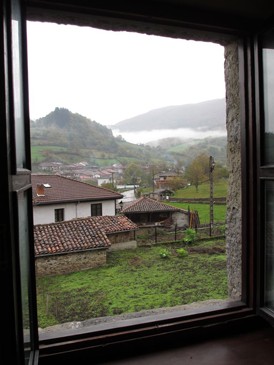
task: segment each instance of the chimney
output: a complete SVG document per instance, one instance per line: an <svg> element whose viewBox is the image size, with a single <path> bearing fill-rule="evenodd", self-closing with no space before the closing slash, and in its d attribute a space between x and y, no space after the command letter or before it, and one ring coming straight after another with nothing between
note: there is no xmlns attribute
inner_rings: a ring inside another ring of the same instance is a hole
<svg viewBox="0 0 274 365"><path fill-rule="evenodd" d="M37 196L45 196L45 188L43 184L37 184Z"/></svg>

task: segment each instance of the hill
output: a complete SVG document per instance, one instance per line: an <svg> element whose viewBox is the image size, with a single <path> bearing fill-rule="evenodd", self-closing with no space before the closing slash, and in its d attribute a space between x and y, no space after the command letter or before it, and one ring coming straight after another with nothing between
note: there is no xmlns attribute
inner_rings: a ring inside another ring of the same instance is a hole
<svg viewBox="0 0 274 365"><path fill-rule="evenodd" d="M165 129L170 129L189 128L203 130L225 129L225 99L217 99L199 103L164 107L162 108L152 110L148 112L120 122L110 127L112 130L117 129L122 132L129 132L146 130Z"/></svg>
<svg viewBox="0 0 274 365"><path fill-rule="evenodd" d="M124 163L128 163L132 162L141 163L153 161L161 161L165 160L165 156L162 150L158 148L152 148L148 146L137 146L114 137L111 130L106 127L79 114L71 112L64 108L57 108L46 116L30 123L32 152L32 160L34 164L43 161L60 161L69 163L82 161L83 158L93 164L102 165L106 165L119 162Z"/></svg>
<svg viewBox="0 0 274 365"><path fill-rule="evenodd" d="M178 138L170 139L166 139L165 143L156 144L155 147L148 145L137 145L127 142L120 137L114 137L111 130L106 127L79 114L75 114L64 108L56 108L53 112L35 122L31 122L31 132L32 160L33 166L43 161L59 161L65 163L73 163L80 162L84 160L88 162L92 165L103 166L108 166L115 163L128 164L133 162L138 164L151 163L159 164L164 162L171 163L176 163L179 159L186 167L197 156L202 153L214 156L216 160L225 166L226 154L226 137L212 138L207 138L203 140L182 140Z"/></svg>

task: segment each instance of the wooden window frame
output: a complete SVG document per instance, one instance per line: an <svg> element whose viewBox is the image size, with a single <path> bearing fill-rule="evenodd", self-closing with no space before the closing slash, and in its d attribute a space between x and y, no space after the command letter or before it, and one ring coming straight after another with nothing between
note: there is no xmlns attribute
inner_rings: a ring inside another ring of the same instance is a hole
<svg viewBox="0 0 274 365"><path fill-rule="evenodd" d="M55 223L64 221L64 208L56 208L58 209L54 209L55 219ZM60 219L60 214L61 216L62 219Z"/></svg>
<svg viewBox="0 0 274 365"><path fill-rule="evenodd" d="M114 7L108 4L105 8L95 5L91 8L84 2L77 5L73 1L56 5L53 1L25 0L29 20L45 20L42 12L49 13L54 22L57 14L72 17L76 14L84 13L89 16L99 16L118 21L118 28L135 21L165 27L176 27L195 30L202 32L222 33L236 37L240 39L239 46L241 114L242 123L241 127L242 157L242 209L243 213L242 232L242 246L243 258L242 273L243 293L242 302L234 302L217 308L205 308L184 314L180 313L154 316L153 319L142 318L121 323L114 326L96 327L80 330L73 330L61 332L56 335L50 335L40 338L40 357L39 364L45 364L50 361L51 365L67 359L80 361L88 356L96 357L113 356L120 351L133 351L137 354L143 346L152 350L164 344L182 344L184 340L205 336L217 334L222 330L233 331L240 325L246 328L254 328L254 324L258 318L255 311L256 295L256 280L257 276L255 254L257 217L256 216L257 190L256 160L256 136L254 100L254 75L253 71L254 59L253 39L251 34L242 31L243 24L237 24L233 20L226 19L222 28L214 18L209 19L209 23L199 24L207 17L187 12L180 17L177 12L163 14L161 6L155 11L155 15L152 19L144 6L134 10L130 5L126 8L118 2ZM198 23L193 20L199 19Z"/></svg>
<svg viewBox="0 0 274 365"><path fill-rule="evenodd" d="M257 184L258 188L257 203L257 214L258 218L257 229L257 240L258 244L257 249L257 281L256 302L257 312L260 316L268 321L273 327L274 323L274 315L273 311L265 306L264 294L265 282L265 229L264 225L265 221L265 182L270 181L274 181L274 165L264 164L263 152L262 150L264 143L264 101L263 78L263 74L262 37L270 31L273 33L274 26L273 21L269 24L265 25L264 29L255 36L254 41L254 47L255 79L256 83L255 87L256 97L256 109L257 147L257 157L256 161L257 169Z"/></svg>
<svg viewBox="0 0 274 365"><path fill-rule="evenodd" d="M102 203L94 203L96 204L91 204L91 216L102 216ZM93 209L95 209L95 212L93 212ZM93 214L94 213L96 214Z"/></svg>

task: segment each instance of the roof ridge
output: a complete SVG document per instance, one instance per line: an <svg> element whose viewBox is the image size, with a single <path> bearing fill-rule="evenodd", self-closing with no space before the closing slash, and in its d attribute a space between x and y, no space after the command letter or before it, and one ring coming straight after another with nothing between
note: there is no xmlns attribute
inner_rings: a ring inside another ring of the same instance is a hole
<svg viewBox="0 0 274 365"><path fill-rule="evenodd" d="M131 207L136 204L136 203L141 201L141 200L145 198L146 197L142 197L138 199L129 205L121 211L121 213L127 209Z"/></svg>
<svg viewBox="0 0 274 365"><path fill-rule="evenodd" d="M111 192L115 194L123 196L122 194L118 193L106 188L104 188L100 186L96 186L86 183L82 181L76 180L69 177L65 177L60 175L53 175L49 174L45 175L41 174L42 175L33 175L36 176L46 176L61 178L75 182L83 184L87 186L92 186L99 189L109 191L107 192Z"/></svg>
<svg viewBox="0 0 274 365"><path fill-rule="evenodd" d="M162 210L165 207L170 210L173 211L180 211L180 208L175 207L164 202L162 202L155 200L151 198L145 197L143 197L139 199L133 202L133 203L122 210L121 213L126 213L131 210L130 209L136 205L140 204L142 201L146 201L146 202L158 205L161 209L162 206Z"/></svg>
<svg viewBox="0 0 274 365"><path fill-rule="evenodd" d="M122 218L126 220L130 223L134 225L136 224L133 222L127 217L123 215L118 215L110 216L112 215L107 215L105 216L92 216L86 217L72 218L74 219L58 222L56 222L41 224L34 225L35 229L36 227L55 226L62 225L66 223L76 222L89 221L89 220L94 222L101 226L99 227L104 229L104 228L101 224L100 220L104 220L105 218L116 219L121 220Z"/></svg>

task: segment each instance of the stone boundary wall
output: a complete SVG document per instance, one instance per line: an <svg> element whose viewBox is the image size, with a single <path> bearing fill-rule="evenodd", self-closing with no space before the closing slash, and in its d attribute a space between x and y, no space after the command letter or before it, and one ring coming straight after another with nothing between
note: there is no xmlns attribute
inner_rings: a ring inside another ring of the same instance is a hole
<svg viewBox="0 0 274 365"><path fill-rule="evenodd" d="M35 258L35 264L36 276L42 276L57 275L66 274L78 271L86 270L95 268L106 264L106 249L99 250L92 250L81 252L72 252L64 254L53 255L49 255Z"/></svg>
<svg viewBox="0 0 274 365"><path fill-rule="evenodd" d="M193 199L179 198L172 198L171 197L170 202L181 202L193 204L197 203L198 204L209 204L210 202L210 200L206 198L197 198ZM226 198L214 198L214 205L226 205Z"/></svg>

